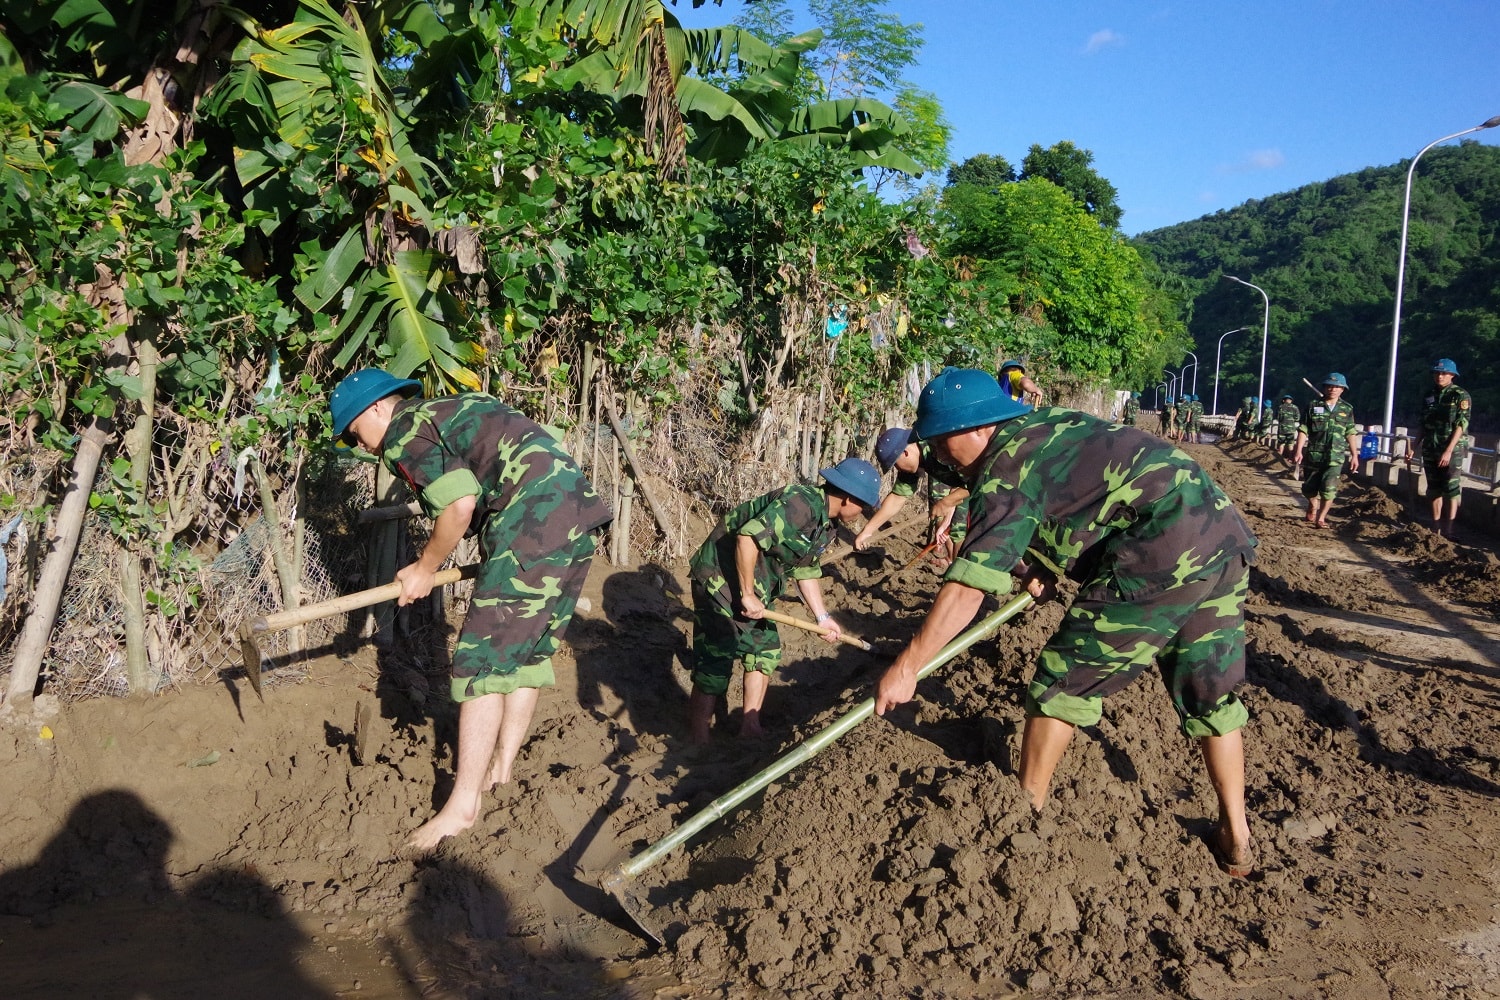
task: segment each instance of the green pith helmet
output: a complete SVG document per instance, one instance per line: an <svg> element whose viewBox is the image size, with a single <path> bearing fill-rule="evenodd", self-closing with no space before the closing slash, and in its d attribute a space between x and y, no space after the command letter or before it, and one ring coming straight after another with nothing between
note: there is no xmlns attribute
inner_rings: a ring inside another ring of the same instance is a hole
<svg viewBox="0 0 1500 1000"><path fill-rule="evenodd" d="M928 384L919 396L914 434L919 439L928 439L943 434L979 427L1013 418L1033 411L1027 405L1012 399L1003 391L993 375L981 370L948 367Z"/></svg>
<svg viewBox="0 0 1500 1000"><path fill-rule="evenodd" d="M879 502L880 475L871 463L863 459L850 456L831 467L822 469L819 474L829 485L851 497L865 507L875 507Z"/></svg>
<svg viewBox="0 0 1500 1000"><path fill-rule="evenodd" d="M410 396L420 392L421 382L409 379L400 379L381 369L367 367L344 378L332 392L329 402L333 437L341 438L355 419L369 407L384 397L395 394Z"/></svg>

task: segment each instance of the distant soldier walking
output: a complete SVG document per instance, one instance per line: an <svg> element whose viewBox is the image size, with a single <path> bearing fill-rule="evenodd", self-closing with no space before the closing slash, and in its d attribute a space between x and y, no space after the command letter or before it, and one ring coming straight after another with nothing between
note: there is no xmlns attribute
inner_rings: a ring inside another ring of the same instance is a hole
<svg viewBox="0 0 1500 1000"><path fill-rule="evenodd" d="M1126 426L1137 427L1140 411L1140 392L1131 392L1129 398L1124 405L1121 422Z"/></svg>
<svg viewBox="0 0 1500 1000"><path fill-rule="evenodd" d="M1426 495L1431 501L1433 528L1440 535L1451 538L1458 518L1461 499L1463 461L1466 453L1467 433L1472 406L1471 395L1454 383L1459 372L1453 359L1441 358L1432 367L1434 391L1424 399L1418 440L1412 447L1421 453L1426 481ZM1408 451L1406 462L1410 466L1413 451Z"/></svg>
<svg viewBox="0 0 1500 1000"><path fill-rule="evenodd" d="M1308 405L1301 415L1293 453L1293 463L1304 467L1302 493L1310 501L1305 520L1317 528L1328 528L1327 515L1335 497L1345 463L1354 472L1358 468L1358 436L1352 408L1340 398L1349 385L1341 373L1331 373L1322 382L1323 398Z"/></svg>
<svg viewBox="0 0 1500 1000"><path fill-rule="evenodd" d="M1300 410L1296 405L1291 393L1282 393L1275 415L1277 430L1277 450L1279 455L1290 463L1295 447L1300 419Z"/></svg>

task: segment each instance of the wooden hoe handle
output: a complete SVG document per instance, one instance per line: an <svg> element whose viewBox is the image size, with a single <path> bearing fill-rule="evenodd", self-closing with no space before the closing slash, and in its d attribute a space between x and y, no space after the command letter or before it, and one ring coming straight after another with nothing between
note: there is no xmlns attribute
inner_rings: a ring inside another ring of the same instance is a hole
<svg viewBox="0 0 1500 1000"><path fill-rule="evenodd" d="M255 634L274 632L319 619L367 607L398 598L401 593L401 582L393 582L388 584L321 602L298 607L249 620L246 624L247 630ZM478 564L459 568L452 568L440 571L434 577L434 587L440 587L464 579L471 579L477 574Z"/></svg>
<svg viewBox="0 0 1500 1000"><path fill-rule="evenodd" d="M819 624L767 609L764 613L764 618L779 623L795 627L826 636L829 631ZM873 647L866 641L847 634L840 634L838 641L868 651L872 651Z"/></svg>

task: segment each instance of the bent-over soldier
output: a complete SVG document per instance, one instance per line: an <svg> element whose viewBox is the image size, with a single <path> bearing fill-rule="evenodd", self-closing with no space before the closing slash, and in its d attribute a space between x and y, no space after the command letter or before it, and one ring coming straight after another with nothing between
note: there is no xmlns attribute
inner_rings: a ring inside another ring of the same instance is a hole
<svg viewBox="0 0 1500 1000"><path fill-rule="evenodd" d="M434 576L467 532L477 532L482 557L469 606L452 657L451 695L459 705L458 757L453 790L443 808L409 838L408 847L423 852L474 824L483 792L510 781L514 760L527 734L541 687L555 683L551 658L575 609L596 546L595 530L612 519L608 507L548 430L492 396L473 392L430 399L411 398L421 385L377 369L363 369L342 380L330 396L333 433L372 454L413 489L424 512L433 519L432 532L416 561L396 572L402 607L430 594Z"/></svg>
<svg viewBox="0 0 1500 1000"><path fill-rule="evenodd" d="M1180 450L1143 432L1056 407L1027 412L1005 397L986 372L949 368L921 391L915 431L970 482L970 533L918 633L879 681L875 709L879 714L914 697L917 671L972 621L986 594L1006 595L1021 571L1021 583L1037 598L1051 597L1057 580L1036 561L1021 569L1028 548L1081 583L1078 596L1038 658L1026 695L1018 780L1036 810L1045 806L1053 773L1076 727L1099 722L1103 697L1118 691L1156 661L1185 735L1197 739L1220 806L1210 845L1220 865L1233 875L1249 874L1253 860L1244 797L1243 728L1249 713L1234 691L1245 675L1243 607L1256 540L1232 504L1195 462Z"/></svg>
<svg viewBox="0 0 1500 1000"><path fill-rule="evenodd" d="M782 593L788 576L796 581L798 592L831 643L842 633L823 603L819 557L834 537L836 521L849 521L879 501L880 476L869 462L850 457L820 472L824 486L791 485L743 503L726 513L689 562L694 612L694 661L689 716L691 740L706 743L719 697L726 695L736 659L742 663L743 681L741 737L761 736L761 713L771 677L781 663L781 645L776 625L764 618L764 612Z"/></svg>

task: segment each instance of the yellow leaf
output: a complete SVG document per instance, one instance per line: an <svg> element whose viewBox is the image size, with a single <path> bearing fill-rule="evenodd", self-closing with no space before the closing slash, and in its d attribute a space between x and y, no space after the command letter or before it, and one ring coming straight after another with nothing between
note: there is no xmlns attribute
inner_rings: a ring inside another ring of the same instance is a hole
<svg viewBox="0 0 1500 1000"><path fill-rule="evenodd" d="M40 738L46 740L50 740L54 738L54 734L50 727L44 725L40 728L39 735Z"/></svg>

